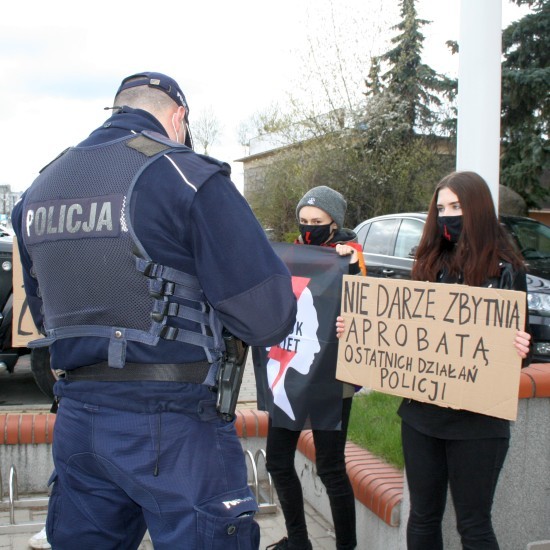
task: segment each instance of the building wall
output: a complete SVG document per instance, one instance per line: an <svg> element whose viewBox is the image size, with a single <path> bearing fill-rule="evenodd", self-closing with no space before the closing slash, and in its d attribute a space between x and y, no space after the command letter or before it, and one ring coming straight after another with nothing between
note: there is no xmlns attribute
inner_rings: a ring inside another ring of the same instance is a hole
<svg viewBox="0 0 550 550"><path fill-rule="evenodd" d="M529 210L528 215L531 218L539 221L545 224L550 226L550 210Z"/></svg>

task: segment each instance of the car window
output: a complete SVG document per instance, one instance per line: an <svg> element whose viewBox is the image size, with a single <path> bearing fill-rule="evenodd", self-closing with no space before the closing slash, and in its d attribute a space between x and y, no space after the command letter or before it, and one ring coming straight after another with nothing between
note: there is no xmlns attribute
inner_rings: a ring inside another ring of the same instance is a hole
<svg viewBox="0 0 550 550"><path fill-rule="evenodd" d="M546 258L550 257L550 228L544 224L529 220L515 220L511 225L512 231L521 251L526 259Z"/></svg>
<svg viewBox="0 0 550 550"><path fill-rule="evenodd" d="M403 219L397 236L394 255L403 258L409 258L413 257L423 232L424 227L424 223L418 220L405 218Z"/></svg>
<svg viewBox="0 0 550 550"><path fill-rule="evenodd" d="M365 247L365 243L366 237L371 226L370 222L367 224L363 224L359 227L355 229L356 234L358 243Z"/></svg>
<svg viewBox="0 0 550 550"><path fill-rule="evenodd" d="M392 255L393 242L395 233L399 220L397 219L386 219L372 222L365 240L363 247L366 253L375 254Z"/></svg>

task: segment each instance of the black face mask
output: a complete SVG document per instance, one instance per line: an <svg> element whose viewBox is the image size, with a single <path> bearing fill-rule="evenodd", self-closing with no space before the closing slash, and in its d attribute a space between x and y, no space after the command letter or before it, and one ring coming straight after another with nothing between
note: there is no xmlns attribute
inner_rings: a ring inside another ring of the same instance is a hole
<svg viewBox="0 0 550 550"><path fill-rule="evenodd" d="M308 225L300 224L299 226L300 234L304 243L311 245L321 245L328 241L331 235L331 224L319 225Z"/></svg>
<svg viewBox="0 0 550 550"><path fill-rule="evenodd" d="M458 215L456 216L439 216L437 219L437 224L440 231L441 236L448 241L452 243L457 243L462 231L462 215Z"/></svg>

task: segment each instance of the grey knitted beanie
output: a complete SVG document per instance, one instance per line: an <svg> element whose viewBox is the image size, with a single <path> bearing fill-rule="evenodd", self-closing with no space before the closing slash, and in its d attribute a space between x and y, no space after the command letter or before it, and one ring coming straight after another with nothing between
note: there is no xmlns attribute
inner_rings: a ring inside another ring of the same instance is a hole
<svg viewBox="0 0 550 550"><path fill-rule="evenodd" d="M307 206L313 206L321 209L331 216L332 219L337 225L339 229L343 227L345 213L347 208L347 203L342 194L326 186L319 186L311 189L305 194L299 202L296 209L296 216L299 222L299 213L302 207Z"/></svg>

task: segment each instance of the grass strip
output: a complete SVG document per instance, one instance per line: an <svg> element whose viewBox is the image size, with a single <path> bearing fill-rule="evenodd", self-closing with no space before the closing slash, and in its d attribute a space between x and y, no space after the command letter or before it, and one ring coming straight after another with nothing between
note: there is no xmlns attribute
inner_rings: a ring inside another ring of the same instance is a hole
<svg viewBox="0 0 550 550"><path fill-rule="evenodd" d="M404 465L400 429L400 419L396 412L403 398L372 391L366 394L362 393L354 396L348 431L348 439L358 445L364 448L393 466L403 469Z"/></svg>

